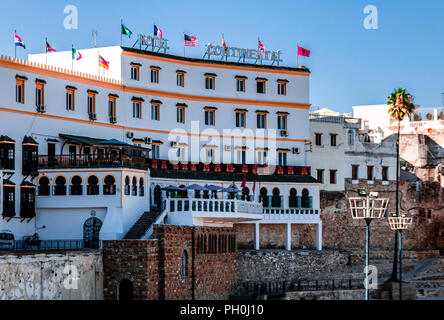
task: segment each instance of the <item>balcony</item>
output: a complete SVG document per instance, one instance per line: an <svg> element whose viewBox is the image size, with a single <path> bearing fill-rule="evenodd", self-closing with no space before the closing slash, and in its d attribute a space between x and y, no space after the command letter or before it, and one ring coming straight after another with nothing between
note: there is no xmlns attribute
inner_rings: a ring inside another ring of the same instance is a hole
<svg viewBox="0 0 444 320"><path fill-rule="evenodd" d="M211 199L189 198L170 198L166 200L166 209L168 213L168 221L174 224L188 225L232 227L233 223L262 220L264 216L262 204L258 202L234 199Z"/></svg>
<svg viewBox="0 0 444 320"><path fill-rule="evenodd" d="M67 155L51 156L43 155L38 157L38 169L63 169L90 168L120 168L124 167L126 168L141 169L145 170L148 166L148 159L136 156L123 155L119 157L85 154L81 155Z"/></svg>

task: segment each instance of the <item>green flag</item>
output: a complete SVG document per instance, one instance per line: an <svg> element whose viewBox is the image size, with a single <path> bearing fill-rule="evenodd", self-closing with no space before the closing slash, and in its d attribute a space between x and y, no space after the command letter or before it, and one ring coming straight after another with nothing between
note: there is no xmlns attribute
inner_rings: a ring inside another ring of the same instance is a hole
<svg viewBox="0 0 444 320"><path fill-rule="evenodd" d="M122 24L121 25L121 33L128 36L129 37L131 37L132 33L129 29Z"/></svg>

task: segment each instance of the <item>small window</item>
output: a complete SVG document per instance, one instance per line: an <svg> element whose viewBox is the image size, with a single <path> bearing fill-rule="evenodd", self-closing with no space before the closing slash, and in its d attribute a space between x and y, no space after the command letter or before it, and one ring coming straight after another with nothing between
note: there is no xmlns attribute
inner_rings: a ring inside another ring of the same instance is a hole
<svg viewBox="0 0 444 320"><path fill-rule="evenodd" d="M91 114L95 112L95 94L91 93L88 93L87 100L88 115L89 114Z"/></svg>
<svg viewBox="0 0 444 320"><path fill-rule="evenodd" d="M75 91L70 89L69 88L66 92L66 109L70 111L74 111L75 108L74 101L75 103L74 96Z"/></svg>
<svg viewBox="0 0 444 320"><path fill-rule="evenodd" d="M278 82L277 88L278 94L279 95L286 95L286 83L284 82Z"/></svg>
<svg viewBox="0 0 444 320"><path fill-rule="evenodd" d="M44 105L44 83L40 82L36 82L36 106L40 106Z"/></svg>
<svg viewBox="0 0 444 320"><path fill-rule="evenodd" d="M152 158L155 159L159 159L160 157L160 146L158 145L154 145L153 143L152 148Z"/></svg>
<svg viewBox="0 0 444 320"><path fill-rule="evenodd" d="M20 78L16 78L16 102L19 103L24 104L25 102L25 97L24 99L25 91L25 81L27 80Z"/></svg>
<svg viewBox="0 0 444 320"><path fill-rule="evenodd" d="M279 166L287 166L287 152L278 152L278 160Z"/></svg>
<svg viewBox="0 0 444 320"><path fill-rule="evenodd" d="M265 94L266 88L266 82L261 80L259 81L257 81L257 93L261 94Z"/></svg>
<svg viewBox="0 0 444 320"><path fill-rule="evenodd" d="M373 172L374 166L367 166L367 180L369 181L373 180Z"/></svg>
<svg viewBox="0 0 444 320"><path fill-rule="evenodd" d="M352 165L352 180L358 180L359 178L359 165Z"/></svg>
<svg viewBox="0 0 444 320"><path fill-rule="evenodd" d="M159 83L159 69L156 68L156 69L151 68L151 83Z"/></svg>
<svg viewBox="0 0 444 320"><path fill-rule="evenodd" d="M267 115L264 113L258 113L257 116L257 128L260 129L266 129L267 123Z"/></svg>
<svg viewBox="0 0 444 320"><path fill-rule="evenodd" d="M246 112L236 112L236 127L246 127Z"/></svg>
<svg viewBox="0 0 444 320"><path fill-rule="evenodd" d="M317 179L320 183L324 183L324 170L322 169L317 169Z"/></svg>
<svg viewBox="0 0 444 320"><path fill-rule="evenodd" d="M388 181L388 171L389 167L383 166L382 169L382 180L384 181Z"/></svg>
<svg viewBox="0 0 444 320"><path fill-rule="evenodd" d="M140 77L139 74L140 76L140 66L134 64L132 65L131 66L131 79L134 80L139 81Z"/></svg>
<svg viewBox="0 0 444 320"><path fill-rule="evenodd" d="M95 176L90 176L87 181L88 185L87 186L87 195L99 195L99 181L97 177Z"/></svg>
<svg viewBox="0 0 444 320"><path fill-rule="evenodd" d="M116 116L116 99L110 97L109 101L108 102L108 109L109 117L111 118L115 118Z"/></svg>
<svg viewBox="0 0 444 320"><path fill-rule="evenodd" d="M337 170L330 170L330 184L336 184L336 176Z"/></svg>
<svg viewBox="0 0 444 320"><path fill-rule="evenodd" d="M316 133L315 136L315 142L316 146L322 146L322 133Z"/></svg>
<svg viewBox="0 0 444 320"><path fill-rule="evenodd" d="M205 88L210 90L214 90L215 88L215 78L213 77L206 77L205 80Z"/></svg>
<svg viewBox="0 0 444 320"><path fill-rule="evenodd" d="M141 115L141 102L135 101L133 101L133 118L141 119L142 118Z"/></svg>
<svg viewBox="0 0 444 320"><path fill-rule="evenodd" d="M246 150L237 150L237 164L246 164Z"/></svg>
<svg viewBox="0 0 444 320"><path fill-rule="evenodd" d="M184 73L177 73L176 78L177 83L175 84L180 87L184 87Z"/></svg>
<svg viewBox="0 0 444 320"><path fill-rule="evenodd" d="M348 142L349 146L353 146L354 144L354 135L352 130L349 130L348 133Z"/></svg>
<svg viewBox="0 0 444 320"><path fill-rule="evenodd" d="M185 123L185 108L181 106L178 106L177 109L177 122L180 123Z"/></svg>
<svg viewBox="0 0 444 320"><path fill-rule="evenodd" d="M257 160L258 164L263 165L267 164L267 155L268 155L267 151L258 151L257 154Z"/></svg>
<svg viewBox="0 0 444 320"><path fill-rule="evenodd" d="M236 82L236 91L239 92L245 92L245 79L237 79Z"/></svg>
<svg viewBox="0 0 444 320"><path fill-rule="evenodd" d="M215 110L205 110L205 125L212 126L216 125L215 124Z"/></svg>
<svg viewBox="0 0 444 320"><path fill-rule="evenodd" d="M337 146L337 134L330 134L331 144L331 146Z"/></svg>
<svg viewBox="0 0 444 320"><path fill-rule="evenodd" d="M287 130L287 115L280 114L277 118L277 124L278 130Z"/></svg>
<svg viewBox="0 0 444 320"><path fill-rule="evenodd" d="M151 120L160 121L160 105L158 104L151 104Z"/></svg>

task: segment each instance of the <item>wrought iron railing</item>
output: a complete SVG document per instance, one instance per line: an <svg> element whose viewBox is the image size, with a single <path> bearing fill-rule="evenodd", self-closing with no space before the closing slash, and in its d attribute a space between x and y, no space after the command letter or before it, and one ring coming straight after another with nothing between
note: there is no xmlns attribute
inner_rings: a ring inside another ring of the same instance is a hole
<svg viewBox="0 0 444 320"><path fill-rule="evenodd" d="M27 251L41 251L64 250L79 250L96 249L101 248L101 240L30 240L16 240L9 243L0 243L0 250Z"/></svg>

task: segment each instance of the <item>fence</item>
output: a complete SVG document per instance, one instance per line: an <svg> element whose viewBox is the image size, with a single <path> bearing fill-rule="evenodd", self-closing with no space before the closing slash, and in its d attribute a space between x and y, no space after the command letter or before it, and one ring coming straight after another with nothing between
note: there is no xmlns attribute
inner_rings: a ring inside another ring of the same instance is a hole
<svg viewBox="0 0 444 320"><path fill-rule="evenodd" d="M41 251L64 250L80 250L97 249L102 247L101 240L93 240L89 241L81 240L37 240L33 241L25 240L16 240L10 243L0 243L0 250L23 251Z"/></svg>

